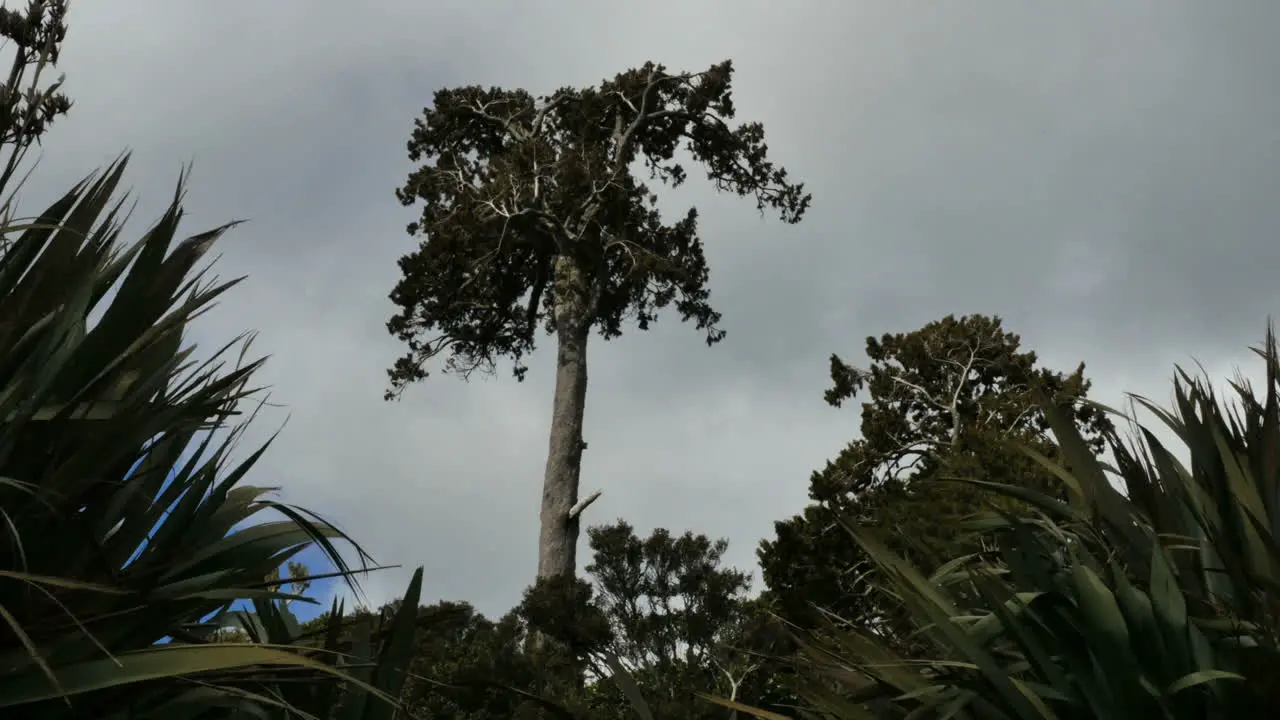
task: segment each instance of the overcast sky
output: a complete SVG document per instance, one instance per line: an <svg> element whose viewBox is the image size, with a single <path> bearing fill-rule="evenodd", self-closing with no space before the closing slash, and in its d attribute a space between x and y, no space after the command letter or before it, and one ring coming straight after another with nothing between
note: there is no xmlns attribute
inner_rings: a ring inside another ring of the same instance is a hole
<svg viewBox="0 0 1280 720"><path fill-rule="evenodd" d="M694 182L667 198L671 208L699 205L712 268L712 292L730 336L714 349L673 318L593 350L582 489L604 491L587 516L591 524L624 517L644 532L659 526L729 538L733 563L751 567L757 542L805 504L808 477L856 434L857 410L833 410L822 402L829 353L861 362L865 336L913 329L949 313L996 313L1052 366L1068 370L1084 359L1103 401L1119 402L1125 390L1167 399L1173 364L1199 359L1217 376L1249 361L1268 314L1280 309L1276 272L1280 254L1280 92L1275 91L1280 4L1269 2L866 2L662 1L415 2L80 0L73 5L63 65L76 108L53 128L22 208L29 210L126 148L135 151L128 181L141 199L132 235L138 235L166 203L183 162L194 161L187 230L192 233L238 217L251 220L223 240L220 274L250 278L198 327L195 340L213 346L248 328L261 331L256 349L272 356L262 377L285 408L265 417L258 436L289 422L250 482L284 487L284 499L334 517L382 562L405 565L365 582L375 602L399 594L413 566L426 566L425 598L468 599L489 614L507 609L534 575L539 494L551 400L551 344L544 342L523 385L505 375L468 384L436 374L396 404L383 403L384 371L401 350L385 330L398 258L415 245L403 229L417 215L392 196L411 168L404 149L412 123L438 87L477 84L527 88L536 94L593 83L651 59L682 71L733 58L739 118L765 122L772 155L815 193L813 211L798 227L760 218L749 201L716 196Z"/></svg>

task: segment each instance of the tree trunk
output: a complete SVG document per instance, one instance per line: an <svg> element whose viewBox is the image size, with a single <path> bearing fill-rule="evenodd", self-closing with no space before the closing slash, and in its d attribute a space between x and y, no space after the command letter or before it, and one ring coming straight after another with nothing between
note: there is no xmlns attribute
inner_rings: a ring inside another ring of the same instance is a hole
<svg viewBox="0 0 1280 720"><path fill-rule="evenodd" d="M555 266L555 312L558 352L551 427L541 506L537 578L542 579L575 574L577 544L580 528L580 517L569 518L570 511L578 500L581 460L584 447L583 435L587 379L587 342L590 330L587 301L588 289L585 275L568 256L560 256Z"/></svg>

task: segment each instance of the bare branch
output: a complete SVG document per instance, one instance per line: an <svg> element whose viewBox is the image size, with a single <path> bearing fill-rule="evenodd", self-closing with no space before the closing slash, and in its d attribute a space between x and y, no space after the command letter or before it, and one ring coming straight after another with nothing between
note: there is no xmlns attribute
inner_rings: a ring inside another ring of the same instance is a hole
<svg viewBox="0 0 1280 720"><path fill-rule="evenodd" d="M956 379L956 383L948 410L951 415L952 424L951 441L952 450L958 449L960 443L961 429L961 420L958 407L960 394L968 384L970 371L981 347L980 343L972 348L968 358Z"/></svg>
<svg viewBox="0 0 1280 720"><path fill-rule="evenodd" d="M581 513L601 496L602 491L597 490L573 505L569 511L567 516L569 520L576 519Z"/></svg>
<svg viewBox="0 0 1280 720"><path fill-rule="evenodd" d="M637 110L632 102L627 101L628 107L634 110L636 114L624 130L620 114L616 119L613 140L612 164L603 184L598 188L593 185L593 191L585 198L580 206L582 217L578 230L579 235L584 232L599 210L600 206L599 199L604 190L614 183L626 172L628 165L627 159L632 140L636 132L646 124L654 120L675 115L678 111L650 111L650 103L653 92L664 82L689 82L693 77L704 76L705 72L658 77L656 67L648 75L646 85L641 94L641 104Z"/></svg>
<svg viewBox="0 0 1280 720"><path fill-rule="evenodd" d="M927 390L920 386L903 379L895 375L891 377L892 381L902 386L915 390L922 399L945 411L948 407L940 400L930 394Z"/></svg>

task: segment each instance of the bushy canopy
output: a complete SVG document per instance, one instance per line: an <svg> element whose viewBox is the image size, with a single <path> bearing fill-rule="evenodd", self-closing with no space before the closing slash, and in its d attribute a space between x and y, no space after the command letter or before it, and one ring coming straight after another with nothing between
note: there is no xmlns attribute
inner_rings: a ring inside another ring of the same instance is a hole
<svg viewBox="0 0 1280 720"><path fill-rule="evenodd" d="M1017 448L1024 443L1053 458L1057 452L1046 419L1033 398L1036 391L1067 401L1088 395L1083 363L1070 375L1039 366L1035 352L1021 349L1021 337L1005 330L999 316L947 316L916 331L866 338L869 369L854 368L835 356L831 358L832 387L826 392L826 402L837 407L865 392L868 400L861 405L861 434L810 480L810 497L815 502L800 515L776 524L776 538L762 543L759 554L767 587L791 617L813 621L815 604L864 621L883 620L888 608L867 593L869 559L845 537L834 518L847 516L863 526L885 529L894 548L923 563L938 553L955 551L965 518L986 508L989 498L969 485L938 481L964 476L1061 493L1059 480ZM1103 413L1091 404L1072 402L1072 411L1096 453L1112 426Z"/></svg>
<svg viewBox="0 0 1280 720"><path fill-rule="evenodd" d="M698 73L673 74L651 62L587 89L564 88L538 99L526 91L472 86L439 90L416 124L408 148L411 161L423 163L396 193L403 205L423 204L421 218L407 228L411 235L425 237L419 248L399 260L403 276L390 295L400 310L387 326L410 350L390 371L393 390L426 375L426 363L438 354L448 355L446 368L463 374L492 368L501 357L513 359L517 377L523 377L522 357L533 349L538 328L555 329L557 304L578 307L577 321L593 327L606 339L619 336L628 320L645 330L669 304L706 334L709 344L723 337L707 289L708 270L693 208L673 224L663 223L655 194L634 172L643 165L651 179L674 187L684 183L688 173L676 154L681 150L703 167L716 189L754 197L760 210L773 207L786 222L799 222L811 198L769 159L760 123L728 124L734 117L731 62L725 61ZM555 278L557 260L564 258L577 270L575 288Z"/></svg>

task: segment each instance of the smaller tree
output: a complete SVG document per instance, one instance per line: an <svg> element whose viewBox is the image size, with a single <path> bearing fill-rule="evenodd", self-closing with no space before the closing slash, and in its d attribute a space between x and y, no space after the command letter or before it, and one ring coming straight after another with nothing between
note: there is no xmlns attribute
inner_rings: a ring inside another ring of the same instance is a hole
<svg viewBox="0 0 1280 720"><path fill-rule="evenodd" d="M596 590L596 604L613 629L609 648L636 679L656 718L722 718L725 710L697 698L697 692L759 703L768 703L768 678L764 671L774 636L762 606L749 596L750 579L747 573L722 565L728 542L689 532L676 537L661 527L642 539L626 521L589 528L588 534L594 560L586 569ZM627 703L618 693L603 693L612 698L622 718Z"/></svg>
<svg viewBox="0 0 1280 720"><path fill-rule="evenodd" d="M420 609L411 679L401 700L407 708L423 717L457 720L562 716L553 707L595 720L630 720L635 714L628 698L619 690L608 657L616 658L638 685L655 718L662 720L722 719L726 710L696 697L699 692L772 708L791 697L773 681L771 657L786 652L786 637L758 599L748 598L748 575L721 563L728 544L690 533L674 536L660 528L646 538L638 537L630 525L622 522L589 529L594 562L586 569L591 581L549 577L528 588L518 606L499 620L489 620L465 603L441 603ZM321 617L303 627L321 631L328 622Z"/></svg>
<svg viewBox="0 0 1280 720"><path fill-rule="evenodd" d="M567 706L577 709L580 703L572 688L555 685L563 676L547 669L565 664L562 659L528 652L529 624L521 605L497 620L487 618L467 602L444 601L418 607L408 674L399 699L408 717L442 720L488 720L493 717L520 720L558 716L542 713L549 708ZM396 599L375 610L359 609L344 618L336 644L340 653L352 650L354 638L376 624L378 617L390 617L402 607L402 599ZM330 622L329 612L302 624L303 641L318 647L323 644ZM388 638L376 635L371 639L382 643Z"/></svg>
<svg viewBox="0 0 1280 720"><path fill-rule="evenodd" d="M442 720L486 720L490 718L513 718L538 717L543 707L535 698L546 692L559 704L572 703L571 689L555 685L557 678L552 678L527 650L528 622L517 609L496 620L490 620L466 603L441 602L421 609L412 670L413 677L402 700L407 708L417 716Z"/></svg>
<svg viewBox="0 0 1280 720"><path fill-rule="evenodd" d="M812 505L800 515L776 524L776 539L763 542L758 553L769 593L788 617L807 626L815 623L814 604L852 621L880 626L889 634L898 626L895 606L870 593L872 564L835 522L837 514L887 534L891 546L928 570L936 556L954 557L964 550L962 521L987 508L991 498L968 485L938 481L962 476L1062 493L1060 481L1017 447L1022 444L1052 458L1058 455L1046 418L1033 399L1036 390L1072 405L1092 451L1099 454L1113 426L1101 410L1073 399L1086 397L1089 387L1082 362L1070 375L1038 366L1035 352L1022 350L1019 335L1005 331L999 316L947 316L916 331L866 339L869 369L854 368L833 354L830 368L832 383L824 398L835 408L866 391L869 400L861 405L861 434L809 482Z"/></svg>
<svg viewBox="0 0 1280 720"><path fill-rule="evenodd" d="M1280 505L1274 501L1280 464L1280 356L1273 329L1269 327L1264 345L1256 350L1265 363L1262 392L1238 375L1228 398L1219 399L1210 379L1176 371L1172 404L1164 409L1139 396L1133 399L1171 430L1182 448L1166 446L1134 417L1130 439L1108 438L1113 461L1105 464L1090 451L1078 425L1059 407L1044 402L1064 462L1057 467L1073 486L1068 504L1020 488L995 485L990 491L1033 501L1038 513L1011 513L985 527L1001 551L977 557L954 556L937 576L928 579L872 535L854 528L851 534L883 570L882 580L913 616L918 635L932 647L929 655L903 657L869 633L834 627L807 650L800 690L824 717L1127 718L1183 719L1273 717L1280 708L1280 590L1274 580L1280 572Z"/></svg>

